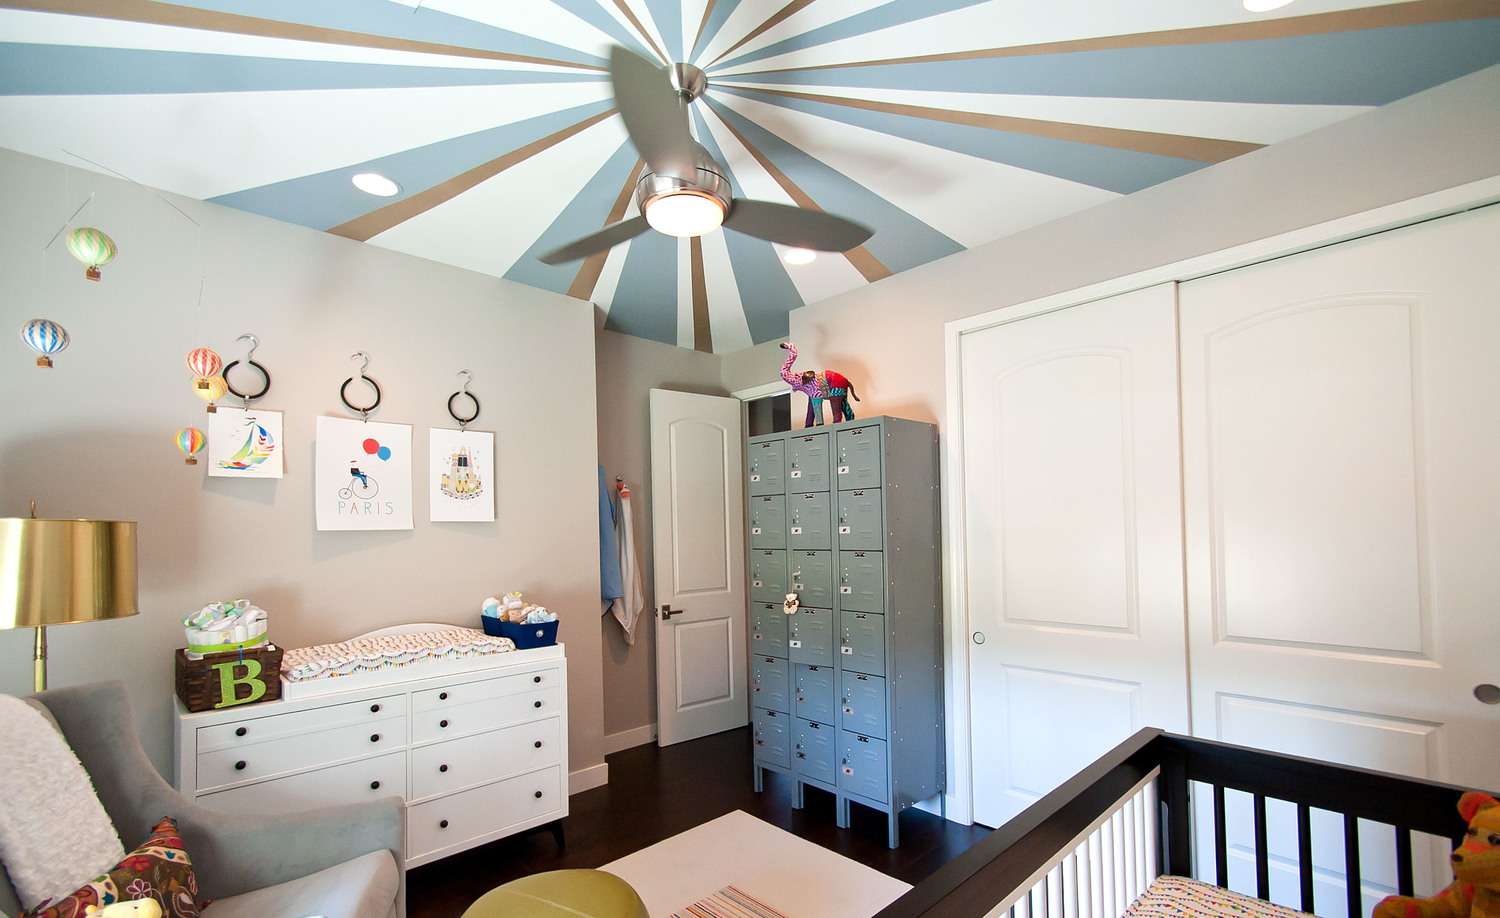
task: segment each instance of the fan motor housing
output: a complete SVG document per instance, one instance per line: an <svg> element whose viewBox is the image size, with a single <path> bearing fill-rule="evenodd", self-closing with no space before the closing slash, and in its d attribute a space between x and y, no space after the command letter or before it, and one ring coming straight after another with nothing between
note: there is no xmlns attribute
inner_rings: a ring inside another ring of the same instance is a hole
<svg viewBox="0 0 1500 918"><path fill-rule="evenodd" d="M658 198L681 193L697 194L717 201L727 215L731 205L732 189L718 164L701 144L695 143L695 175L692 180L649 172L645 173L638 182L635 193L636 202L642 214L646 212L648 203Z"/></svg>

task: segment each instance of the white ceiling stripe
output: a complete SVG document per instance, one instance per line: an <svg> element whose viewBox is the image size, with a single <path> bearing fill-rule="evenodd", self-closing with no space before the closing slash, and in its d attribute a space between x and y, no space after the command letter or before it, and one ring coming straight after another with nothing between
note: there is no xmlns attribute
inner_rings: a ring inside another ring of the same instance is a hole
<svg viewBox="0 0 1500 918"><path fill-rule="evenodd" d="M683 53L685 57L691 54L708 0L680 0L682 12L682 20L681 24Z"/></svg>
<svg viewBox="0 0 1500 918"><path fill-rule="evenodd" d="M714 353L723 353L750 347L753 343L727 247L725 232L707 233L701 240Z"/></svg>
<svg viewBox="0 0 1500 918"><path fill-rule="evenodd" d="M423 11L429 10L447 13L553 43L587 53L605 57L613 41L609 36L561 7L549 2L496 2L492 0L393 0L414 7L419 1L422 7L414 15L420 16Z"/></svg>
<svg viewBox="0 0 1500 918"><path fill-rule="evenodd" d="M891 0L821 0L810 4L755 38L736 49L728 57L737 57L790 37L797 36L848 17L886 4ZM764 6L760 6L761 17L749 27L755 28L770 15ZM744 33L737 33L722 43L720 47L727 47L742 38Z"/></svg>
<svg viewBox="0 0 1500 918"><path fill-rule="evenodd" d="M663 40L663 29L670 28L676 29L680 27L680 23L656 23L651 15L650 10L642 0L626 0L626 4L632 11L664 54L671 56L670 45ZM632 27L631 34L639 34ZM603 2L612 3L612 0L603 0Z"/></svg>
<svg viewBox="0 0 1500 918"><path fill-rule="evenodd" d="M695 344L691 281L691 264L690 241L689 237L677 237L677 246L676 273L676 295L677 345L692 350Z"/></svg>

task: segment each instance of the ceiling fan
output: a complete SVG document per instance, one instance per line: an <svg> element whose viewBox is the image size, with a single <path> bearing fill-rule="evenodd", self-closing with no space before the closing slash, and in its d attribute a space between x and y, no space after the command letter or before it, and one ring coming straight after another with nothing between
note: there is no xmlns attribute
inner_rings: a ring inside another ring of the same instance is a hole
<svg viewBox="0 0 1500 918"><path fill-rule="evenodd" d="M852 221L824 212L762 201L733 198L725 170L689 132L687 107L706 89L706 77L698 67L681 62L665 69L618 45L611 51L610 72L616 104L631 140L646 163L647 170L636 185L635 196L642 215L613 224L540 257L541 262L555 266L607 250L651 229L676 237L699 236L721 227L794 248L842 252L859 246L872 236L873 231Z"/></svg>

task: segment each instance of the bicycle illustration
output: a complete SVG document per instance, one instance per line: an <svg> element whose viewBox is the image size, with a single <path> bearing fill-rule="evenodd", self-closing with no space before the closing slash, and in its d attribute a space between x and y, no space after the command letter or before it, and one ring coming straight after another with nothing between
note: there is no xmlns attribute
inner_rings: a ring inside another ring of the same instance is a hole
<svg viewBox="0 0 1500 918"><path fill-rule="evenodd" d="M370 476L359 468L357 463L351 462L350 472L351 479L348 485L338 491L339 498L346 500L352 499L371 500L379 493L378 483Z"/></svg>

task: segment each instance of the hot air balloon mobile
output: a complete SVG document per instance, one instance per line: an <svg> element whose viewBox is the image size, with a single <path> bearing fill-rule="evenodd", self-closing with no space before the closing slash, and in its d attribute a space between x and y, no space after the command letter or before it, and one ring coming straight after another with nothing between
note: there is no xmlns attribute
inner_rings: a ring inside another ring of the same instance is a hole
<svg viewBox="0 0 1500 918"><path fill-rule="evenodd" d="M36 366L50 369L54 364L49 356L67 348L70 342L69 333L60 325L48 319L33 319L24 324L20 331L21 338L26 344L40 355L36 360Z"/></svg>
<svg viewBox="0 0 1500 918"><path fill-rule="evenodd" d="M211 414L217 411L215 402L224 396L227 391L227 384L221 375L206 376L194 379L194 391L197 396L207 402L206 412Z"/></svg>
<svg viewBox="0 0 1500 918"><path fill-rule="evenodd" d="M197 465L196 455L206 446L206 438L203 431L194 427L187 427L176 432L176 445L185 458L185 465Z"/></svg>
<svg viewBox="0 0 1500 918"><path fill-rule="evenodd" d="M208 387L207 378L219 375L223 365L222 359L213 349L205 347L199 347L187 353L185 362L188 369L195 378L195 387L204 388Z"/></svg>
<svg viewBox="0 0 1500 918"><path fill-rule="evenodd" d="M117 247L114 241L101 230L93 227L79 227L70 232L66 239L66 247L75 259L86 266L85 278L96 282L101 280L100 267L110 262L117 255Z"/></svg>

